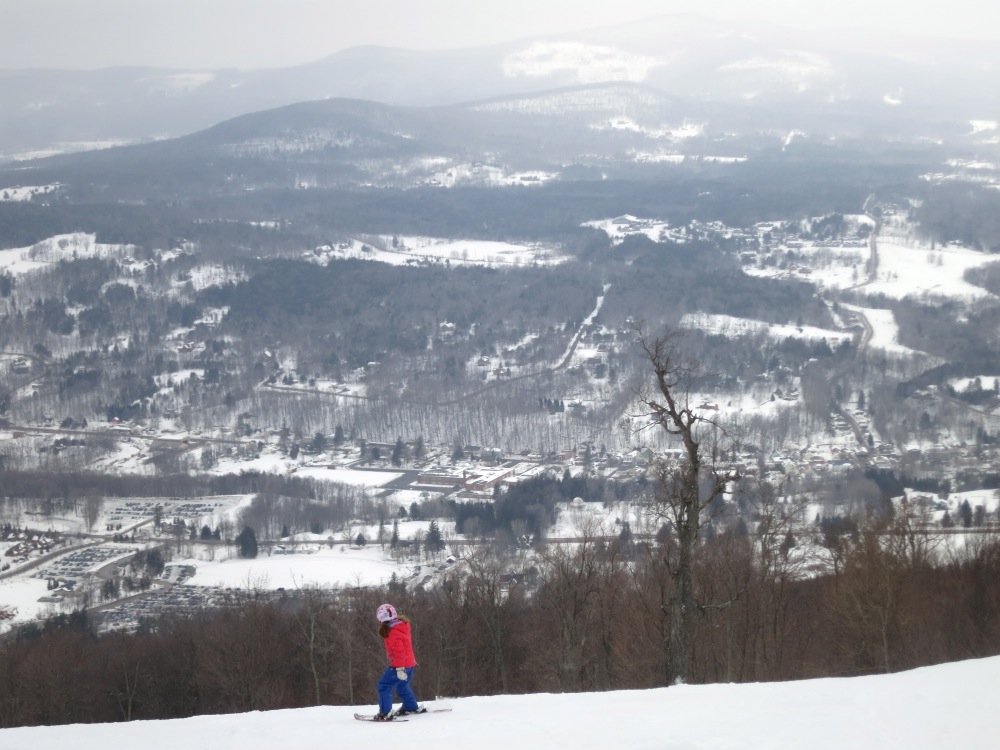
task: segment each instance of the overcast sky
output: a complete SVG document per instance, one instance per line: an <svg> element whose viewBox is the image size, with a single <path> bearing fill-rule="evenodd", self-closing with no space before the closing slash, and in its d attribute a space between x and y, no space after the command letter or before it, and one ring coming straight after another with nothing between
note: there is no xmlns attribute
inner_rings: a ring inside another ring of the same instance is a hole
<svg viewBox="0 0 1000 750"><path fill-rule="evenodd" d="M185 68L252 68L286 66L312 61L352 46L374 44L420 50L471 47L545 34L611 25L672 13L692 13L723 20L754 20L796 27L842 27L846 29L893 29L912 34L1000 40L1000 4L991 0L769 0L761 3L744 0L0 0L0 70L33 67L60 68L94 68L127 65Z"/></svg>

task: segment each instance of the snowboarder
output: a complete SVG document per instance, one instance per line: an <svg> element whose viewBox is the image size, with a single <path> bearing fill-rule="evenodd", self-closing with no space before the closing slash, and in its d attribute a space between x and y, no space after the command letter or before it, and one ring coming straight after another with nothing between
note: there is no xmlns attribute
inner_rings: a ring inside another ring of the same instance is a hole
<svg viewBox="0 0 1000 750"><path fill-rule="evenodd" d="M389 665L378 682L379 712L373 717L377 721L389 721L398 716L421 712L410 684L416 663L412 643L410 622L406 617L398 615L394 605L384 603L377 608L376 617L379 622L379 635L383 638ZM392 695L394 690L403 703L401 709L394 714L392 710Z"/></svg>

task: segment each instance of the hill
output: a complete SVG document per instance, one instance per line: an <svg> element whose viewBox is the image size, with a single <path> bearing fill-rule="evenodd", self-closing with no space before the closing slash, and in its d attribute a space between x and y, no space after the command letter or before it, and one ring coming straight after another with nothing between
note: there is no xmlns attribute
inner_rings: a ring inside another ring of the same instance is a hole
<svg viewBox="0 0 1000 750"><path fill-rule="evenodd" d="M996 109L996 45L909 38L896 34L862 36L856 31L819 35L778 27L726 24L697 17L672 15L634 24L522 40L481 48L425 52L370 46L350 48L309 64L274 70L168 70L148 68L116 68L92 71L27 70L0 71L0 159L81 150L187 134L235 116L300 101L337 97L370 99L389 104L415 106L444 105L576 85L616 81L644 83L673 94L719 103L753 103L757 108L791 107L824 111L845 106L928 120L947 112L961 120L982 117Z"/></svg>
<svg viewBox="0 0 1000 750"><path fill-rule="evenodd" d="M505 750L510 747L595 748L700 748L704 750L746 748L833 750L874 747L884 750L916 750L947 747L984 750L995 747L1000 725L993 690L1000 680L1000 657L934 666L893 675L780 683L695 685L641 691L477 697L435 702L454 708L452 713L417 717L406 723L388 726L355 722L352 707L329 706L307 709L196 717L182 720L27 728L0 730L0 741L6 747L31 747L35 750L61 750L66 747L142 747L152 750L189 746L205 750L268 750L276 746L303 748L336 747L403 746L413 750L474 745L481 750Z"/></svg>

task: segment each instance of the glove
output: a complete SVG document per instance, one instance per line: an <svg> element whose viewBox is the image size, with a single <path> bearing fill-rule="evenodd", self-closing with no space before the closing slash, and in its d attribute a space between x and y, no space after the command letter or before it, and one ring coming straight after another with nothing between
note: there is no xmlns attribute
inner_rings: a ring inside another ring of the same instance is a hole
<svg viewBox="0 0 1000 750"><path fill-rule="evenodd" d="M408 677L407 673L405 668L400 667L396 669L396 674L397 678L401 681L406 681Z"/></svg>

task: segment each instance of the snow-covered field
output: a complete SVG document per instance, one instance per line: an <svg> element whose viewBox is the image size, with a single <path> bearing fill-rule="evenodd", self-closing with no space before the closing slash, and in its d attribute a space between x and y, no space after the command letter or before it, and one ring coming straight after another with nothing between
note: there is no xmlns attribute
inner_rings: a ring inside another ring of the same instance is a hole
<svg viewBox="0 0 1000 750"><path fill-rule="evenodd" d="M824 339L832 346L849 336L839 331L811 326L780 325L725 315L701 313L688 313L683 316L680 322L680 328L698 330L706 333L736 338L745 335L765 334L778 341L789 338L816 341Z"/></svg>
<svg viewBox="0 0 1000 750"><path fill-rule="evenodd" d="M33 197L48 194L54 192L60 188L59 182L53 184L37 186L26 186L6 187L0 188L0 202L17 202L30 201Z"/></svg>
<svg viewBox="0 0 1000 750"><path fill-rule="evenodd" d="M644 235L654 242L661 242L670 225L665 221L654 219L643 219L627 214L618 217L584 222L581 226L593 228L605 233L614 245L620 244L626 237L638 234Z"/></svg>
<svg viewBox="0 0 1000 750"><path fill-rule="evenodd" d="M240 559L236 545L214 546L194 542L185 546L187 557L175 557L168 565L163 578L173 580L170 568L185 567L195 572L180 585L219 588L273 590L284 588L289 590L311 586L335 589L347 586L385 586L394 574L401 583L417 576L431 575L440 565L446 565L447 551L428 561L394 556L388 545L393 526L390 520L384 528L384 546L378 542L379 529L377 525L355 525L334 534L302 534L287 540L279 547L261 546L256 559ZM47 578L23 576L0 580L0 605L16 609L15 617L0 624L0 634L17 625L71 611L78 607L78 601L69 597L64 603L41 601L49 594ZM419 532L426 534L430 522L405 521L399 524L400 539L410 540ZM442 531L446 541L454 537L452 524L444 524ZM366 544L362 546L353 543L359 534L365 536ZM106 559L94 564L94 571L106 564ZM10 545L0 542L0 555ZM47 568L43 565L39 570L44 574ZM140 545L125 545L133 549Z"/></svg>
<svg viewBox="0 0 1000 750"><path fill-rule="evenodd" d="M334 247L326 246L306 254L307 259L313 258L324 261L336 258L353 258L380 262L395 265L426 265L430 264L467 265L498 267L541 265L553 265L565 262L569 259L556 247L537 244L519 244L497 241L449 239L415 236L385 236L377 238L370 244L357 240Z"/></svg>
<svg viewBox="0 0 1000 750"><path fill-rule="evenodd" d="M143 268L143 264L132 257L134 247L130 245L99 243L94 233L75 232L51 237L28 247L0 250L0 270L17 276L36 271L63 260L86 258L113 258L119 261L124 269L136 272ZM175 256L180 250L172 250L162 254L161 259L168 260Z"/></svg>
<svg viewBox="0 0 1000 750"><path fill-rule="evenodd" d="M894 298L914 297L941 298L974 300L989 296L985 290L964 280L963 276L966 271L995 261L996 257L970 249L951 245L932 248L929 244L917 243L908 240L904 243L894 239L880 237L878 241L879 264L876 279L865 288L867 293L884 295Z"/></svg>
<svg viewBox="0 0 1000 750"><path fill-rule="evenodd" d="M842 308L859 313L868 321L872 329L872 336L868 343L870 347L897 354L904 354L909 356L922 354L922 353L899 344L899 328L892 310L872 308L864 308L846 304L841 304Z"/></svg>
<svg viewBox="0 0 1000 750"><path fill-rule="evenodd" d="M419 669L414 679L415 693L433 707L450 707L452 712L414 717L408 722L389 725L354 721L354 711L374 712L375 692L373 684L370 704L360 707L333 706L160 721L0 729L2 747L62 750L67 747L141 747L150 750L190 747L200 750L270 750L275 747L313 748L340 747L405 747L411 750L473 747L479 750L507 750L511 748L607 748L701 750L837 750L871 748L882 750L993 750L1000 735L1000 713L996 709L995 687L1000 683L1000 656L939 665L891 675L772 683L689 685L638 691L572 694L507 695L431 701L421 684Z"/></svg>
<svg viewBox="0 0 1000 750"><path fill-rule="evenodd" d="M308 552L302 551L292 554L262 553L255 559L243 559L235 557L221 561L206 562L196 559L172 561L174 565L191 565L196 567L196 574L185 584L205 587L273 589L284 588L290 590L311 586L335 588L343 586L381 586L387 584L394 573L401 581L408 576L414 565L394 563L374 540L363 548L352 548L342 544L324 548L319 544L307 545Z"/></svg>

